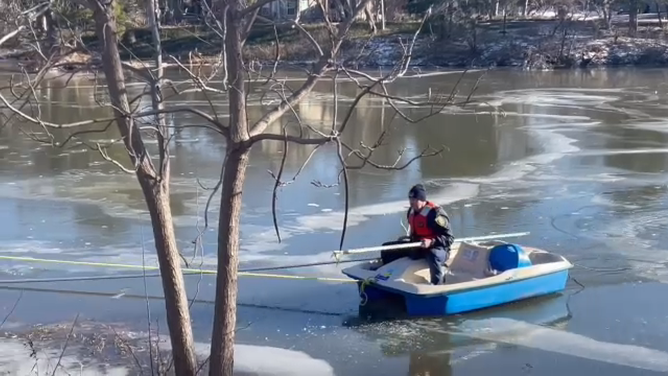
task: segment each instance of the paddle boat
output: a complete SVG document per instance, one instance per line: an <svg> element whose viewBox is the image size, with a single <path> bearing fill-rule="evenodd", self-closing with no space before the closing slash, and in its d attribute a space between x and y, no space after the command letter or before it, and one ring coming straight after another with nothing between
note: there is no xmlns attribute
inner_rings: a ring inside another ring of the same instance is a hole
<svg viewBox="0 0 668 376"><path fill-rule="evenodd" d="M477 241L463 241L453 244L449 258L446 262L447 271L444 285L431 285L428 265L424 259L413 260L407 257L403 257L385 264L379 259L360 263L342 270L343 274L357 281L361 299L360 310L367 305L398 305L408 317L427 316L441 316L465 313L535 297L557 293L565 289L572 264L562 256L536 248L506 242L499 240Z"/></svg>

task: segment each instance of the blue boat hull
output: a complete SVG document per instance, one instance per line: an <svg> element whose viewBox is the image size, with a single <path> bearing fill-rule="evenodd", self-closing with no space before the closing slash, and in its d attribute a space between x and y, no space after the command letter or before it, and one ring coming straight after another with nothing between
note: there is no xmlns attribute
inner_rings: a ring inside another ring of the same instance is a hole
<svg viewBox="0 0 668 376"><path fill-rule="evenodd" d="M488 286L441 295L424 296L406 293L401 291L387 289L375 284L368 284L358 283L360 294L362 298L362 305L385 305L389 302L398 303L409 317L424 316L443 316L463 313L501 305L526 299L560 292L565 289L569 276L569 270L563 270L554 273L538 276L528 279L511 281L500 285Z"/></svg>

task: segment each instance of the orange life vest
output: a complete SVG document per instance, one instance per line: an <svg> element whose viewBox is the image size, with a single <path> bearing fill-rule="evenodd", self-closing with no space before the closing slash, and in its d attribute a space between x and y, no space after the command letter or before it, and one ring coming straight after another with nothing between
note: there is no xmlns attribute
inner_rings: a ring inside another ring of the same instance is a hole
<svg viewBox="0 0 668 376"><path fill-rule="evenodd" d="M435 238L438 234L433 231L427 224L427 219L429 214L432 210L436 210L438 206L428 201L427 200L426 204L419 213L415 213L415 211L411 208L408 215L408 220L413 237L417 240L428 239Z"/></svg>

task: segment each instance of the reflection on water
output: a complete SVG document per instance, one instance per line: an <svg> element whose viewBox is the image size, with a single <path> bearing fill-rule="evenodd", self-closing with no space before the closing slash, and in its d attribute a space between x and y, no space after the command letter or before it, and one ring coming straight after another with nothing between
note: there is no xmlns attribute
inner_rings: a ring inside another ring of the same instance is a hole
<svg viewBox="0 0 668 376"><path fill-rule="evenodd" d="M488 71L476 95L477 103L447 109L424 122L412 125L396 115L382 99L365 97L353 114L343 139L347 144L373 143L383 131L390 133L385 145L373 155L378 164L393 164L399 149L406 148L405 159L429 146L446 148L441 156L420 160L401 171L386 172L367 168L350 172L350 224L345 247L369 246L396 237L401 230L399 222L404 215L406 190L420 180L428 185L430 198L446 206L458 238L493 232L531 231L531 235L517 240L561 253L577 264L572 274L588 287L654 280L668 281L666 238L666 171L668 167L668 94L665 70L618 69L601 71L548 72ZM75 142L62 149L38 144L21 133L31 128L39 138L47 136L40 128L3 127L0 136L0 252L7 254L139 264L142 236L149 251L152 247L141 192L134 177L121 172L83 145ZM336 183L339 170L337 152L332 146L321 148L294 183L280 189L278 205L283 242L277 243L270 215L272 180L266 170L277 170L284 152L282 142L263 142L254 148L244 190L241 261L244 267L323 261L331 259L327 250L337 248L342 221L343 187L315 188L310 182ZM267 325L245 337L248 341L268 341L330 356L338 373L349 374L378 365L371 360L348 361L358 350L404 363L399 368L388 362L385 374L426 374L435 375L456 374L460 368L479 373L465 355L460 343L443 334L402 336L401 331L414 330L414 323L365 330L328 323L325 327L336 327L341 337L327 334L327 340L312 338L303 343ZM178 113L167 120L185 127L174 135L172 166L173 176L172 201L179 242L186 257L191 258L195 227L209 193L198 185L214 186L226 146L221 136L197 126L202 121L191 114ZM243 303L338 312L355 311L358 298L350 285L280 282L242 278L238 298ZM46 83L37 89L42 117L54 123L109 117L109 109L98 107L105 90L89 81L74 82L67 89L60 83ZM310 97L295 108L303 121L324 130L335 122L331 82L319 82ZM428 91L449 93L459 74L401 80L389 86L394 94L418 98ZM80 273L111 273L115 271L2 262L3 278L35 278ZM190 93L168 99L172 103L209 111L209 99L222 119L225 115L225 96ZM141 281L128 281L70 284L70 289L144 292ZM292 178L314 147L291 145L287 152L285 177ZM338 115L340 120L360 90L349 82L341 82ZM254 86L250 98L249 120L258 119L272 104L262 101L262 89ZM588 311L607 318L584 300L580 312L572 312L587 327L597 327L599 318L588 318ZM215 231L206 233L204 253L196 262L215 263ZM342 277L338 266L288 271L300 274ZM187 287L206 300L213 296L213 285L192 280ZM112 126L107 131L85 136L86 140L104 143L118 138L118 131ZM109 149L110 155L126 164L127 154L119 143ZM49 302L62 317L71 310L56 297ZM468 93L480 71L463 80L460 93ZM199 306L196 321L209 323L212 312ZM533 303L532 307L543 307L546 316L562 310L545 303ZM278 134L290 119L286 117L267 130ZM301 333L305 320L300 317L288 332ZM512 319L535 322L522 317L524 309L513 308ZM426 109L400 107L413 116L424 115ZM364 337L351 351L347 335ZM152 295L160 292L159 280L147 283ZM130 96L140 93L142 85L129 85ZM215 219L218 199L214 199L209 219ZM479 313L490 318L502 315L498 310ZM259 311L260 321L274 315L269 311ZM146 139L150 150L155 153L155 141ZM288 325L282 315L275 325ZM91 316L98 315L101 308L91 309ZM287 127L296 134L294 122ZM55 135L61 141L66 131Z"/></svg>
<svg viewBox="0 0 668 376"><path fill-rule="evenodd" d="M419 124L411 124L394 114L388 104L374 97L364 97L353 114L343 139L348 145L372 144L382 132L391 132L383 147L374 153L373 159L377 164L390 165L396 161L398 149L407 149L403 158L410 159L427 147L447 149L443 156L417 161L401 171L388 172L367 168L349 173L349 197L351 206L359 206L404 196L411 183L435 178L475 176L496 172L502 163L523 158L538 151L531 147L526 134L513 127L498 127L499 116L482 115L469 117L439 115ZM17 126L3 133L0 142L8 148L1 150L0 170L14 186L4 186L3 195L18 198L69 200L78 206L90 205L101 206L104 214L112 218L123 216L126 222L140 220L144 207L141 193L132 176L125 175L104 160L97 153L74 141L64 148L55 148L26 139ZM187 127L176 133L174 140L172 166L174 181L172 208L178 224L191 229L208 193L198 188L195 179L200 179L205 186L212 186L217 178L225 144L220 136L200 127ZM335 183L339 174L338 159L333 146L320 149L296 182L282 190L279 205L282 222L290 221L289 216L307 209L306 204L314 202L323 210L336 210L342 207L343 188L313 189L309 182L317 180L329 185ZM48 83L43 84L38 93L43 118L55 123L65 123L110 116L110 110L97 105L102 89L87 81L77 82L67 89ZM254 148L245 190L245 223L265 225L272 180L265 170L277 170L283 153L281 142L264 142ZM321 82L316 87L312 96L298 105L296 109L303 121L321 129L330 127L334 119L334 107L331 101L331 82ZM188 93L170 99L171 103L190 106L207 111L210 99L220 117L225 115L225 100L220 95L209 98L201 94ZM288 151L285 176L294 175L312 150L311 146L292 145ZM399 95L416 95L433 79L412 79L391 88ZM338 90L342 98L338 111L341 118L360 89L351 83L343 82ZM249 113L250 120L258 119L268 106L261 105L261 94L258 89L251 95ZM113 126L108 131L86 135L86 141L101 142L115 140L120 136ZM202 122L191 113L178 113L169 119L182 127ZM84 227L80 231L90 231L106 219L96 214L98 221L74 220L71 225ZM127 156L121 144L110 147L109 156L127 164ZM106 231L117 229L128 241L137 241L137 233L129 233L126 227L107 224ZM426 110L402 108L409 116L418 117L424 115ZM272 125L268 131L278 133L287 119ZM130 95L137 95L143 88L137 85L129 87ZM56 140L64 140L68 132L56 133ZM7 238L24 238L23 234L6 234ZM473 74L464 86L471 84L477 75ZM155 145L148 139L150 151L155 152ZM451 85L453 81L449 75L442 78ZM36 134L45 137L42 131L33 127ZM140 102L140 108L149 104ZM215 201L212 206L215 215Z"/></svg>
<svg viewBox="0 0 668 376"><path fill-rule="evenodd" d="M483 357L497 350L495 338L499 343L511 341L515 338L530 334L538 328L547 328L564 329L573 316L569 307L571 290L563 294L555 294L531 299L462 315L442 318L415 318L408 320L367 320L355 317L345 320L343 325L372 342L378 345L383 356L390 359L397 358L408 358L408 376L447 375L457 374L454 370L457 365L479 357Z"/></svg>
<svg viewBox="0 0 668 376"><path fill-rule="evenodd" d="M450 365L450 354L448 354L411 353L409 367L408 376L449 376L453 375L453 371Z"/></svg>

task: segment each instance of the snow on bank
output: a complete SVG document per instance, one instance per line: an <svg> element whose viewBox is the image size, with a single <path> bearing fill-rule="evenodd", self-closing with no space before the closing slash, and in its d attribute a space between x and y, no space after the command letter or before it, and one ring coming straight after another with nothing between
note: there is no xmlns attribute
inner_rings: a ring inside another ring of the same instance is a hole
<svg viewBox="0 0 668 376"><path fill-rule="evenodd" d="M237 344L235 347L235 373L247 373L259 376L310 376L314 375L323 376L335 376L334 370L330 364L323 360L314 358L303 352L273 347L263 346L243 345ZM210 349L210 345L202 343L196 343L196 350L200 357L204 357L208 356Z"/></svg>
<svg viewBox="0 0 668 376"><path fill-rule="evenodd" d="M521 20L511 21L505 34L500 32L501 26L495 22L482 22L478 24L478 35L475 46L471 46L464 36L460 36L450 40L442 40L432 34L423 34L416 42L410 65L415 68L420 67L519 67L527 69L542 70L558 68L649 65L668 65L668 43L651 33L646 37L630 38L613 34L604 29L596 31L596 35L592 34L590 22L600 18L594 14L572 14L569 22L577 22L568 32L566 39L553 14L543 15L532 16L533 23ZM400 60L403 53L403 46L400 39L406 43L411 39L412 34L380 36L368 41L370 54L354 60L354 65L367 68L393 66ZM613 17L613 23L622 24L626 22L623 15ZM643 19L638 22L653 23L654 19Z"/></svg>
<svg viewBox="0 0 668 376"><path fill-rule="evenodd" d="M129 375L129 369L125 367L108 367L102 362L94 362L86 361L74 355L65 355L58 361L61 353L60 349L55 347L51 348L40 349L32 356L32 351L25 341L17 339L3 338L0 342L0 374L5 375L22 375L31 376L54 375L60 376L71 375L91 376L98 375L121 376ZM67 352L73 352L73 350L81 350L81 347L73 347ZM54 369L58 363L59 366L55 373Z"/></svg>
<svg viewBox="0 0 668 376"><path fill-rule="evenodd" d="M125 358L123 362L129 366L113 366L108 363L90 356L81 356L89 353L84 346L68 346L67 350L58 363L61 352L59 346L42 343L34 343L35 355L31 355L32 349L27 345L26 341L14 338L3 338L0 342L0 374L7 375L24 375L29 376L56 375L60 376L71 375L91 376L96 375L121 376L136 374L133 360ZM302 352L272 347L262 346L243 345L237 344L235 348L235 374L240 375L267 376L335 376L334 370L326 361L314 358ZM210 347L207 343L196 343L196 350L199 357L203 359L208 356ZM165 343L160 346L167 352L169 340L164 338ZM60 365L54 374L56 364Z"/></svg>

